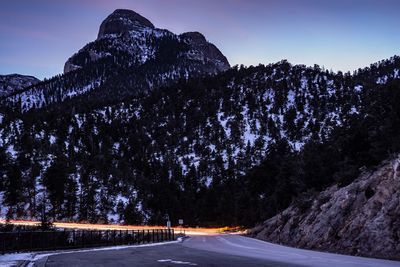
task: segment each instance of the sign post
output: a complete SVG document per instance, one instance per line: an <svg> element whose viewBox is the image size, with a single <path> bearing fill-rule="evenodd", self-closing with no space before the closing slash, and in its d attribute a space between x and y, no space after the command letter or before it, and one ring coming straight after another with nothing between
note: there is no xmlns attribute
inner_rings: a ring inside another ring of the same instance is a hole
<svg viewBox="0 0 400 267"><path fill-rule="evenodd" d="M178 222L180 226L181 231L179 232L182 234L183 223L183 219L179 219Z"/></svg>

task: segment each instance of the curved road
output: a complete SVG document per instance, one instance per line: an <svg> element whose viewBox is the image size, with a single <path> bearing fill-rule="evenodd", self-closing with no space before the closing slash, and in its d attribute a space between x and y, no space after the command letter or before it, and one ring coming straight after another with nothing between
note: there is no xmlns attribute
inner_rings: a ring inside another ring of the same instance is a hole
<svg viewBox="0 0 400 267"><path fill-rule="evenodd" d="M237 235L214 235L212 236L194 236L181 243L175 243L156 246L129 248L117 250L94 251L52 255L40 263L38 262L37 266L162 266L227 266L231 267L256 266L272 266L277 267L281 266L296 267L330 267L334 266L347 267L400 267L400 262L332 254L292 248L273 244Z"/></svg>

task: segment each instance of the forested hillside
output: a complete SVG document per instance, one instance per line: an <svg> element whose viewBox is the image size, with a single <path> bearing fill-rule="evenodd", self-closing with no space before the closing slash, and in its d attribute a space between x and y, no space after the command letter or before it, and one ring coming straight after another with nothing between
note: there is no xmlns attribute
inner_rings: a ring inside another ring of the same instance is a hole
<svg viewBox="0 0 400 267"><path fill-rule="evenodd" d="M97 222L164 223L167 213L174 222L178 217L193 225L215 225L230 224L251 225L270 217L286 207L294 200L306 199L302 193L312 194L335 182L345 185L357 176L360 168L374 166L391 153L398 151L399 121L399 81L400 57L395 57L352 73L333 73L316 66L292 65L286 61L254 67L235 67L218 75L180 80L168 86L141 91L108 101L96 90L62 102L26 112L3 104L1 114L0 147L2 215L11 218L39 218L43 204L49 216L56 220L75 220ZM92 69L91 65L76 72L70 72L62 76L62 80ZM112 84L126 83L122 74Z"/></svg>

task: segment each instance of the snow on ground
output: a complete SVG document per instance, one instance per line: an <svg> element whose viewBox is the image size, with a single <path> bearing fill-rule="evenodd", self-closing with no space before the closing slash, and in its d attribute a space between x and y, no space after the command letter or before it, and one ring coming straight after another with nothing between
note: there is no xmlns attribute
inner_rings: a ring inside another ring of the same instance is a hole
<svg viewBox="0 0 400 267"><path fill-rule="evenodd" d="M399 70L400 71L399 69L395 69L394 71L394 75L393 78L395 79L400 78Z"/></svg>
<svg viewBox="0 0 400 267"><path fill-rule="evenodd" d="M9 155L14 159L17 157L18 152L15 150L14 145L10 144L7 148L7 150L6 150Z"/></svg>
<svg viewBox="0 0 400 267"><path fill-rule="evenodd" d="M84 119L86 118L81 118L83 117L77 114L75 114L75 119L77 123L78 127L78 128L82 128L81 127L84 122Z"/></svg>
<svg viewBox="0 0 400 267"><path fill-rule="evenodd" d="M35 91L34 92L31 90L23 92L14 96L12 96L12 99L14 103L18 102L18 99L21 103L21 109L22 111L26 111L35 107L39 108L43 106L46 103L43 92L43 87L39 92Z"/></svg>
<svg viewBox="0 0 400 267"><path fill-rule="evenodd" d="M363 90L363 86L361 85L356 85L354 88L355 91L357 92L361 92Z"/></svg>
<svg viewBox="0 0 400 267"><path fill-rule="evenodd" d="M245 130L243 134L242 140L244 140L244 143L246 146L248 142L253 146L258 136L258 135L254 133L251 129L251 127L249 117L249 111L247 106L244 106L244 107L241 113L244 119L245 117ZM257 131L258 131L260 127L258 122L257 124Z"/></svg>
<svg viewBox="0 0 400 267"><path fill-rule="evenodd" d="M377 84L386 84L388 79L387 75L380 77L378 77L378 79L376 81Z"/></svg>
<svg viewBox="0 0 400 267"><path fill-rule="evenodd" d="M129 201L129 199L124 196L120 194L118 194L116 198L116 203L123 202L125 204L127 204ZM136 192L135 195L133 196L136 196Z"/></svg>
<svg viewBox="0 0 400 267"><path fill-rule="evenodd" d="M56 137L54 135L50 135L49 138L50 145L51 143L52 145L55 144L56 140Z"/></svg>
<svg viewBox="0 0 400 267"><path fill-rule="evenodd" d="M28 260L30 261L34 256L34 254L32 253L13 253L15 254L10 254L0 255L0 267L17 266L19 262Z"/></svg>
<svg viewBox="0 0 400 267"><path fill-rule="evenodd" d="M119 142L115 142L113 145L113 149L117 152L118 152L120 147L120 143Z"/></svg>
<svg viewBox="0 0 400 267"><path fill-rule="evenodd" d="M332 80L328 80L327 83L327 91L329 95L330 96L331 96L335 95L336 91L336 89L334 85L334 81Z"/></svg>
<svg viewBox="0 0 400 267"><path fill-rule="evenodd" d="M209 176L207 178L206 176L205 184L207 187L211 187L210 186L213 180L213 177Z"/></svg>
<svg viewBox="0 0 400 267"><path fill-rule="evenodd" d="M46 252L40 253L15 253L0 255L0 267L16 266L18 262L27 261L31 262L27 266L33 266L36 261L43 259L50 256L63 254L80 253L99 251L118 250L132 248L150 247L164 245L173 244L181 242L180 240L176 241L172 241L160 243L156 243L139 245L131 245L117 246L96 248L86 249L72 250L58 251L47 253Z"/></svg>
<svg viewBox="0 0 400 267"><path fill-rule="evenodd" d="M115 206L114 210L110 211L107 215L108 220L111 222L116 222L116 223L120 222L121 217L120 216L117 211L117 207L118 203L122 202L124 205L125 207L129 200L129 199L124 196L120 194L118 194L115 199L116 206ZM135 192L132 192L132 196L136 197L137 196L137 192L133 191Z"/></svg>
<svg viewBox="0 0 400 267"><path fill-rule="evenodd" d="M231 130L229 126L228 128L228 121L232 118L228 117L224 117L224 112L219 111L221 112L218 112L217 117L221 126L222 126L224 130L227 137L229 138L231 134Z"/></svg>
<svg viewBox="0 0 400 267"><path fill-rule="evenodd" d="M69 88L66 94L66 95L63 96L63 100L66 100L64 99L75 97L75 96L83 94L92 90L96 87L100 85L100 81L98 80L95 81L87 85L80 88Z"/></svg>
<svg viewBox="0 0 400 267"><path fill-rule="evenodd" d="M296 93L292 90L291 89L288 91L287 100L287 107L291 107L295 105L295 103Z"/></svg>
<svg viewBox="0 0 400 267"><path fill-rule="evenodd" d="M301 88L304 90L308 89L308 78L304 76L302 76L300 83L301 81Z"/></svg>
<svg viewBox="0 0 400 267"><path fill-rule="evenodd" d="M109 212L107 215L108 221L111 222L116 222L116 223L120 221L120 215L115 212Z"/></svg>

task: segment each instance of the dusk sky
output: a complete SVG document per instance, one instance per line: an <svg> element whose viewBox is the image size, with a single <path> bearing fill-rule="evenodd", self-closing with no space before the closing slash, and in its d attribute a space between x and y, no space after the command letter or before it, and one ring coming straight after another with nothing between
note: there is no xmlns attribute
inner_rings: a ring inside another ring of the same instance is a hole
<svg viewBox="0 0 400 267"><path fill-rule="evenodd" d="M74 0L65 1L45 0L6 0L1 2L0 19L0 74L18 73L36 76L40 79L53 76L62 72L64 63L72 54L97 37L98 29L102 21L117 8L125 8L134 10L150 20L159 28L164 28L176 33L188 31L200 31L224 53L232 65L238 64L253 65L273 63L286 58L293 64L319 65L332 70L351 71L400 53L400 1L396 0L219 0Z"/></svg>

